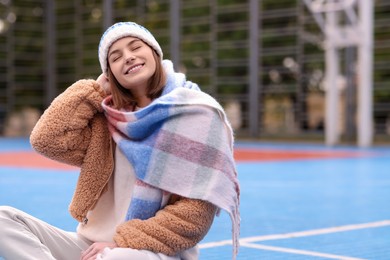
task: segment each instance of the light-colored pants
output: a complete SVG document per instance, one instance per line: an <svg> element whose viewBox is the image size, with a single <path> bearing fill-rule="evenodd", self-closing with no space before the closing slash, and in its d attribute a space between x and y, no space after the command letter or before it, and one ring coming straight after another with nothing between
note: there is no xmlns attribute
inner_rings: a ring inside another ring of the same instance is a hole
<svg viewBox="0 0 390 260"><path fill-rule="evenodd" d="M81 252L87 249L93 242L86 240L79 236L74 232L68 232L55 227L45 222L31 216L26 213L11 207L4 206L0 206L0 256L7 260L44 260L48 259L59 260L76 260L80 259ZM182 257L170 257L163 254L158 254L144 250L136 250L128 248L118 248L112 249L106 248L103 253L98 255L96 259L101 260L141 259L150 260L178 260Z"/></svg>

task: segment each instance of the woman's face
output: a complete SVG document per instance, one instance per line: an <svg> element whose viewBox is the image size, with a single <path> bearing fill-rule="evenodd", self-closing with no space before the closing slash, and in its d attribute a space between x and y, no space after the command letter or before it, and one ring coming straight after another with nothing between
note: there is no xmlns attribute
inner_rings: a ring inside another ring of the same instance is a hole
<svg viewBox="0 0 390 260"><path fill-rule="evenodd" d="M114 76L123 87L129 90L135 95L145 95L149 79L153 76L156 70L156 63L153 56L153 49L139 39L134 37L124 37L113 43L108 52L108 63Z"/></svg>

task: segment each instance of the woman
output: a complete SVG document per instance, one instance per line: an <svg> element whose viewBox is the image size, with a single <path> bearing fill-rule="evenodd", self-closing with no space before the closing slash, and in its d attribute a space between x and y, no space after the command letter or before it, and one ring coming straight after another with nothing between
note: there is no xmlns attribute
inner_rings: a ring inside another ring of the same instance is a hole
<svg viewBox="0 0 390 260"><path fill-rule="evenodd" d="M31 145L40 153L50 158L80 167L80 174L69 210L72 216L80 222L76 232L65 232L15 209L8 207L0 207L0 224L7 227L0 232L0 256L12 259L198 259L197 244L207 233L219 208L226 210L233 219L234 258L236 253L239 224L239 188L232 153L232 132L222 108L214 99L200 91L197 85L186 80L183 74L175 73L171 62L163 59L161 47L148 30L132 21L113 24L103 35L99 45L99 57L102 73L97 80L81 80L75 83L55 99L39 120L30 137Z"/></svg>

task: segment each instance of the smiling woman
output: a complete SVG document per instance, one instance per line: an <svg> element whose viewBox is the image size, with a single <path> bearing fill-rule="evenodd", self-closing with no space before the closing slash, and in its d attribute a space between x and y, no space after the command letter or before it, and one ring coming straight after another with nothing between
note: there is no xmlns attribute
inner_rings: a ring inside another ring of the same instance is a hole
<svg viewBox="0 0 390 260"><path fill-rule="evenodd" d="M0 230L0 255L8 259L60 259L191 259L198 259L198 244L208 232L219 209L226 210L232 220L234 259L238 248L239 220L239 187L233 155L233 133L223 109L215 99L200 90L196 84L186 80L185 75L174 71L172 62L163 58L162 50L152 34L145 28L132 22L123 22L112 25L103 35L99 45L99 57L102 73L97 80L79 80L58 96L44 113L32 131L30 141L36 151L54 160L79 167L80 173L69 211L79 224L76 232L71 233L55 228L16 209L0 206L0 225L8 228Z"/></svg>

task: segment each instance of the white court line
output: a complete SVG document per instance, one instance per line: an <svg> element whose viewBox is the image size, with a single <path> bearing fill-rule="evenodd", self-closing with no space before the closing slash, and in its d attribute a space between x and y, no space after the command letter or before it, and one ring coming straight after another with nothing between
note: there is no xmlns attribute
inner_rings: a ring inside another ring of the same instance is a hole
<svg viewBox="0 0 390 260"><path fill-rule="evenodd" d="M311 251L304 250L300 250L287 248L270 246L256 244L246 243L241 243L241 246L246 247L265 250L281 252L297 254L304 255L321 257L333 259L346 260L362 260L364 259L343 256L331 254L315 252Z"/></svg>
<svg viewBox="0 0 390 260"><path fill-rule="evenodd" d="M390 226L390 220L386 220L382 221L374 222L360 224L348 225L343 226L312 230L282 234L269 235L263 236L258 236L239 239L240 243L246 243L264 241L280 239L284 239L301 237L317 235L333 233L362 229L368 228L372 228L386 226ZM199 248L202 249L221 246L233 244L231 240L222 240L222 241L203 243L199 245Z"/></svg>

